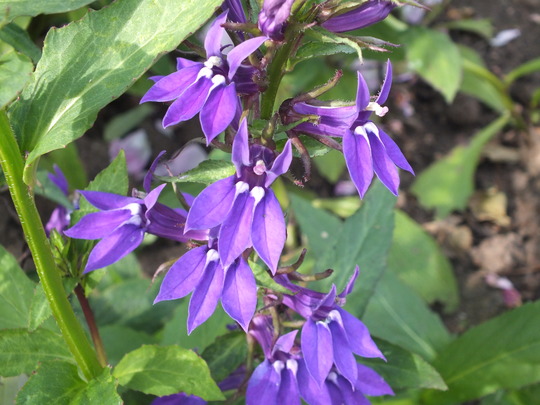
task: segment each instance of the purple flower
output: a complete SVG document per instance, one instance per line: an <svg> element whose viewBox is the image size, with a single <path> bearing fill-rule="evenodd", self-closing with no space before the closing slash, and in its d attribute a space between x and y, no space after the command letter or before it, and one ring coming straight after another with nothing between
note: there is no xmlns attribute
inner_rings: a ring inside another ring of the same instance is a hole
<svg viewBox="0 0 540 405"><path fill-rule="evenodd" d="M247 248L252 247L275 274L286 237L285 220L278 201L270 186L277 177L287 171L292 159L292 151L290 140L286 144L282 153L276 156L275 152L261 145L255 144L249 145L247 123L243 120L233 142L232 160L236 167L236 174L216 182L204 189L195 199L187 217L186 229L209 229L221 225L218 238L218 249L222 266L229 267Z"/></svg>
<svg viewBox="0 0 540 405"><path fill-rule="evenodd" d="M333 32L339 33L363 28L376 23L386 18L391 11L397 6L393 1L372 0L368 0L359 7L355 9L336 16L331 17L321 25L326 29Z"/></svg>
<svg viewBox="0 0 540 405"><path fill-rule="evenodd" d="M272 323L270 317L259 315L254 318L249 333L258 340L265 354L265 359L254 371L249 381L246 396L246 405L276 405L281 404L300 405L300 396L297 378L299 364L302 360L297 348L293 347L297 331L290 332L278 338L272 346Z"/></svg>
<svg viewBox="0 0 540 405"><path fill-rule="evenodd" d="M173 264L163 280L159 293L154 302L181 298L193 292L190 301L188 313L187 327L189 333L208 319L214 311L217 304L220 299L225 311L246 330L255 312L257 300L257 289L254 276L249 266L243 257L239 257L227 267L223 267L219 259L218 242L213 236L217 233L217 229L211 230L211 235L208 245L197 247L184 254L177 262Z"/></svg>
<svg viewBox="0 0 540 405"><path fill-rule="evenodd" d="M70 221L71 211L66 207L62 205L58 205L53 211L45 227L46 234L49 236L52 229L56 229L59 233L63 232L65 228L69 226ZM69 196L69 188L67 180L60 168L55 164L53 168L54 170L54 174L49 172L48 177L52 182L65 196Z"/></svg>
<svg viewBox="0 0 540 405"><path fill-rule="evenodd" d="M274 40L281 41L284 39L284 34L286 22L290 15L292 6L295 0L264 0L261 12L259 13L258 22L259 29L268 37Z"/></svg>
<svg viewBox="0 0 540 405"><path fill-rule="evenodd" d="M228 12L224 12L212 24L207 34L204 45L208 58L206 62L195 62L181 58L177 59L177 71L165 77L157 77L155 83L142 99L141 103L149 101L165 102L175 100L170 106L163 119L163 126L167 127L189 119L200 112L200 122L208 144L231 124L234 118L241 110L241 105L237 94L252 90L254 84L251 79L254 68L242 65L243 60L261 46L267 38L261 37L249 39L230 50L226 56L222 52L221 40L225 31L221 26L226 20Z"/></svg>
<svg viewBox="0 0 540 405"><path fill-rule="evenodd" d="M358 87L356 101L356 106L330 107L305 103L297 103L294 107L295 111L301 114L320 115L320 123L316 125L309 123L303 123L297 126L295 130L319 135L343 137L343 152L349 173L361 197L363 197L371 182L374 172L382 182L393 194L397 195L399 184L399 174L396 166L413 174L414 172L396 143L381 129L376 126L369 118L373 112L380 116L385 115L389 108L380 106L387 100L392 80L392 65L388 60L386 76L380 93L374 102L370 102L370 94L366 83L362 75L358 71Z"/></svg>
<svg viewBox="0 0 540 405"><path fill-rule="evenodd" d="M174 394L157 398L152 401L151 405L204 405L208 403L201 398L197 396L193 395L188 395L182 392L180 393Z"/></svg>
<svg viewBox="0 0 540 405"><path fill-rule="evenodd" d="M148 193L144 199L122 196L110 193L95 191L80 191L90 204L99 209L99 212L87 214L76 224L64 232L68 237L93 240L101 239L91 252L84 273L107 266L119 260L134 250L142 242L145 232L186 243L190 239L206 239L206 232L196 232L184 233L185 211L172 209L157 202L160 193L165 186L164 184Z"/></svg>
<svg viewBox="0 0 540 405"><path fill-rule="evenodd" d="M325 382L334 364L341 375L347 379L351 384L355 384L358 377L358 368L353 354L369 358L376 357L385 358L371 338L367 327L359 320L341 308L345 303L346 297L352 290L359 271L357 266L354 273L344 290L338 296L334 285L328 294L319 293L290 283L284 276L279 276L278 281L297 294L283 296L283 303L297 312L305 318L306 322L302 328L301 345L307 369L319 386Z"/></svg>
<svg viewBox="0 0 540 405"><path fill-rule="evenodd" d="M228 11L228 17L232 22L239 23L245 23L247 22L245 14L241 0L225 0L222 6L223 10Z"/></svg>

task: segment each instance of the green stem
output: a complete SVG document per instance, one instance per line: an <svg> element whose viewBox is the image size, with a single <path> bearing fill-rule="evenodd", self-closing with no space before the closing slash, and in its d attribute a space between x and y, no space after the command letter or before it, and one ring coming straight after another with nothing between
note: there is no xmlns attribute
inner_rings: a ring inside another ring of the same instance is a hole
<svg viewBox="0 0 540 405"><path fill-rule="evenodd" d="M14 135L11 129L6 113L2 110L0 114L0 162L17 212L28 244L33 257L37 272L57 323L68 346L86 378L90 379L95 377L101 373L102 368L93 349L66 296L59 271L56 266L40 217L36 208L32 191L23 181L24 162Z"/></svg>

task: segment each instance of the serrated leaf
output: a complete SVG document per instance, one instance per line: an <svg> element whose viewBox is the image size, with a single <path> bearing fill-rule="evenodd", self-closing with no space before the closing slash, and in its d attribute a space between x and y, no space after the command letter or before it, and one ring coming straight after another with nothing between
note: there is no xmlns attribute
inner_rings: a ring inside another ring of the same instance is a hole
<svg viewBox="0 0 540 405"><path fill-rule="evenodd" d="M445 393L427 391L423 403L440 405L461 403L490 394L499 389L514 389L540 381L540 308L540 302L526 304L471 329L455 340L440 352L433 364L441 374L450 390Z"/></svg>
<svg viewBox="0 0 540 405"><path fill-rule="evenodd" d="M22 150L31 152L26 159L25 182L30 183L32 172L31 167L40 156L52 150L61 148L78 138L93 124L99 110L126 91L136 79L146 71L160 54L173 50L183 40L202 25L211 15L215 8L221 4L221 0L187 0L180 2L176 0L124 0L115 2L100 10L86 14L82 19L59 29L51 29L46 36L42 55L30 84L26 87L17 103L11 108L10 118Z"/></svg>
<svg viewBox="0 0 540 405"><path fill-rule="evenodd" d="M299 60L312 58L317 56L326 55L330 55L338 53L356 53L361 62L363 58L362 53L362 49L357 42L347 36L334 33L318 27L315 27L305 32L306 36L315 40L311 42L309 42L300 48L295 56Z"/></svg>
<svg viewBox="0 0 540 405"><path fill-rule="evenodd" d="M41 51L30 38L26 30L25 30L15 23L11 23L4 26L0 31L0 39L13 47L14 49L30 58L33 63L37 63L41 56Z"/></svg>
<svg viewBox="0 0 540 405"><path fill-rule="evenodd" d="M234 166L231 162L222 160L205 160L198 165L198 166L175 177L158 177L161 181L176 183L182 183L186 182L193 183L200 183L208 185L222 179L233 175L236 171Z"/></svg>
<svg viewBox="0 0 540 405"><path fill-rule="evenodd" d="M459 88L462 76L461 61L461 57L457 47L447 35L441 32L421 27L411 27L402 38L410 67L442 94L448 103L452 102Z"/></svg>
<svg viewBox="0 0 540 405"><path fill-rule="evenodd" d="M262 286L273 290L280 293L289 294L291 293L291 291L274 281L272 277L268 273L264 267L252 261L249 261L249 265L253 272L258 284Z"/></svg>
<svg viewBox="0 0 540 405"><path fill-rule="evenodd" d="M402 282L392 272L386 272L378 284L377 288L366 309L363 320L373 335L384 339L407 350L418 354L428 361L432 361L440 350L451 341L451 337L437 315L429 309L419 296L415 292ZM354 302L349 307L354 308ZM355 311L350 311L355 315Z"/></svg>
<svg viewBox="0 0 540 405"><path fill-rule="evenodd" d="M459 303L457 284L450 261L446 258L435 240L423 230L421 226L399 209L395 211L395 224L392 244L388 258L388 268L406 284L415 291L429 304L437 302L444 303L446 312L454 311Z"/></svg>
<svg viewBox="0 0 540 405"><path fill-rule="evenodd" d="M8 329L22 327L26 327L29 309L29 305L32 298L35 284L28 278L18 264L14 257L0 245L0 329Z"/></svg>
<svg viewBox="0 0 540 405"><path fill-rule="evenodd" d="M211 377L208 367L204 361L193 352L176 346L156 346L146 345L125 355L113 371L113 375L118 379L120 385L149 394L160 396L169 395L180 392L184 392L189 395L195 395L207 400L221 400L225 398Z"/></svg>
<svg viewBox="0 0 540 405"><path fill-rule="evenodd" d="M34 370L39 362L58 359L68 362L73 362L73 359L64 341L60 335L49 330L40 328L33 332L23 329L6 329L0 331L0 375L5 376L15 376L24 373L29 374Z"/></svg>
<svg viewBox="0 0 540 405"><path fill-rule="evenodd" d="M222 381L234 371L243 363L245 362L248 354L246 338L246 334L242 332L234 332L218 337L213 344L209 346L203 351L201 356L205 359L211 371L212 377L217 381Z"/></svg>
<svg viewBox="0 0 540 405"><path fill-rule="evenodd" d="M0 26L3 25L19 16L36 16L40 14L54 14L74 10L82 7L93 2L95 0L0 0Z"/></svg>
<svg viewBox="0 0 540 405"><path fill-rule="evenodd" d="M444 218L454 210L463 210L474 190L474 175L483 146L505 126L509 120L509 115L505 114L474 135L468 147L457 146L445 157L437 161L422 172L416 179L411 188L412 192L418 197L420 204L426 208L435 209L437 218Z"/></svg>
<svg viewBox="0 0 540 405"><path fill-rule="evenodd" d="M28 324L27 324L29 331L34 331L52 316L52 311L48 300L46 296L41 283L38 283L35 287L31 301L28 316ZM62 279L67 295L71 294L78 282L76 279L70 278ZM46 324L43 326L54 331L58 329L54 320L51 325Z"/></svg>
<svg viewBox="0 0 540 405"><path fill-rule="evenodd" d="M354 313L358 318L362 315L377 283L386 267L386 256L391 243L393 228L393 209L396 199L380 182L376 180L367 193L359 210L345 221L343 228L332 246L318 262L315 270L320 271L330 268L334 269L333 275L320 283L327 292L332 283L336 284L338 291L344 288L356 265L360 267L360 275L353 291L348 297L348 303L354 303Z"/></svg>
<svg viewBox="0 0 540 405"><path fill-rule="evenodd" d="M0 56L0 108L4 108L9 103L16 97L30 79L33 67L31 60L26 56L13 51L9 51Z"/></svg>
<svg viewBox="0 0 540 405"><path fill-rule="evenodd" d="M372 368L379 373L394 390L398 390L428 388L440 390L446 390L447 386L437 371L421 357L415 354L381 339L375 339L378 346L388 361L384 362L378 359L371 359L361 358L360 362Z"/></svg>
<svg viewBox="0 0 540 405"><path fill-rule="evenodd" d="M314 207L313 204L301 197L291 193L290 199L295 218L300 226L302 233L307 237L309 252L319 259L323 256L327 248L331 247L340 234L343 227L343 223L340 219L323 209Z"/></svg>
<svg viewBox="0 0 540 405"><path fill-rule="evenodd" d="M41 364L36 373L32 374L28 381L17 395L16 405L40 405L44 404L67 405L90 405L98 403L102 405L117 405L123 403L116 391L116 385L109 368L105 368L101 374L87 384L80 378L77 367L69 363L58 361L48 361Z"/></svg>

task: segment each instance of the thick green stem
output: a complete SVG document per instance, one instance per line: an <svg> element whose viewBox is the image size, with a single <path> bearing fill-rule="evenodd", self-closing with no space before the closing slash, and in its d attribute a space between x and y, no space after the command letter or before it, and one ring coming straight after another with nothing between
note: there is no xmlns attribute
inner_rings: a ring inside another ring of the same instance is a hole
<svg viewBox="0 0 540 405"><path fill-rule="evenodd" d="M0 114L0 162L17 212L28 244L33 257L37 272L57 323L67 344L83 373L89 379L94 378L101 373L102 368L94 351L66 296L59 271L56 266L53 255L34 201L33 193L23 181L24 162L17 143L8 121L6 113L2 110Z"/></svg>

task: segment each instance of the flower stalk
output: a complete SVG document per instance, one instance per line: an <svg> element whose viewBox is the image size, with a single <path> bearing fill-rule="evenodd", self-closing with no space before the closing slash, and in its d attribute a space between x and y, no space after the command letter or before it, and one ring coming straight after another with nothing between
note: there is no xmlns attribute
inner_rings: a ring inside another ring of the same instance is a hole
<svg viewBox="0 0 540 405"><path fill-rule="evenodd" d="M99 375L102 369L95 352L91 345L68 300L62 283L60 273L55 263L53 255L34 201L33 193L23 181L24 162L14 135L12 131L5 111L0 111L0 163L4 172L7 183L28 244L34 260L37 272L54 316L65 340L76 361L86 378L91 379Z"/></svg>

